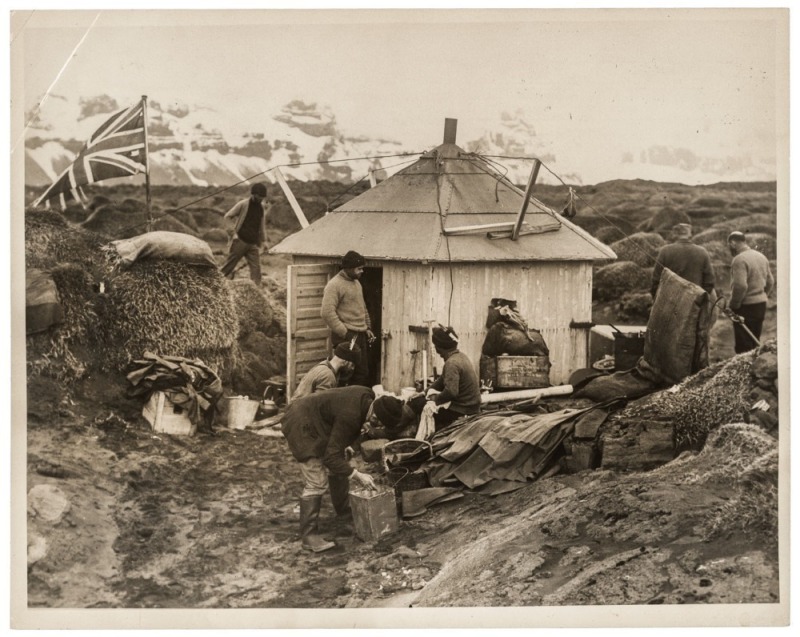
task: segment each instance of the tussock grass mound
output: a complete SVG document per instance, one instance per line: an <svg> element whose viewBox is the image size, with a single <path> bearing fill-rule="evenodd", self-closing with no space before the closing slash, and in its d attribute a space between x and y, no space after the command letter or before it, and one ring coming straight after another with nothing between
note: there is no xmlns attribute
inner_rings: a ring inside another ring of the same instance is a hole
<svg viewBox="0 0 800 637"><path fill-rule="evenodd" d="M596 272L593 278L593 295L595 300L602 301L608 301L619 299L624 293L638 290L649 289L651 281L651 272L630 261L619 261L602 267Z"/></svg>
<svg viewBox="0 0 800 637"><path fill-rule="evenodd" d="M235 364L238 318L228 282L218 270L169 261L153 261L143 260L133 264L114 279L108 292L103 298L99 313L103 321L103 338L109 345L102 365L123 371L128 364L148 351L160 354L200 359L209 366L216 368L221 376Z"/></svg>
<svg viewBox="0 0 800 637"><path fill-rule="evenodd" d="M748 421L748 413L751 402L749 396L756 385L752 371L757 351L751 351L720 362L688 378L672 390L659 392L646 401L627 407L620 412L620 418L625 420L643 417L674 422L675 444L677 449L699 448L704 444L709 433L724 424ZM777 350L775 341L759 348L758 353Z"/></svg>
<svg viewBox="0 0 800 637"><path fill-rule="evenodd" d="M594 232L594 237L608 245L625 238L625 234L621 232L616 228L609 226L604 226Z"/></svg>
<svg viewBox="0 0 800 637"><path fill-rule="evenodd" d="M153 230L157 231L159 230L163 231L178 232L193 236L197 236L197 231L188 225L170 215L165 215L154 219L153 226Z"/></svg>
<svg viewBox="0 0 800 637"><path fill-rule="evenodd" d="M764 254L769 260L773 260L777 259L777 242L774 236L762 233L747 234L747 242L750 247Z"/></svg>
<svg viewBox="0 0 800 637"><path fill-rule="evenodd" d="M652 267L655 263L655 259L660 248L666 244L665 240L658 233L650 232L639 232L614 243L610 246L617 255L620 261L630 261L643 268Z"/></svg>
<svg viewBox="0 0 800 637"><path fill-rule="evenodd" d="M652 308L653 302L652 295L648 292L635 292L633 293L624 293L619 304L618 313L621 319L633 324L646 324Z"/></svg>
<svg viewBox="0 0 800 637"><path fill-rule="evenodd" d="M143 206L138 210L124 210L114 203L99 205L83 223L82 227L93 232L97 232L116 239L123 238L129 238L143 232L147 223L147 216Z"/></svg>
<svg viewBox="0 0 800 637"><path fill-rule="evenodd" d="M231 287L238 317L238 338L243 338L257 331L267 333L272 323L273 317L272 308L266 295L249 279L238 279L230 282Z"/></svg>
<svg viewBox="0 0 800 637"><path fill-rule="evenodd" d="M725 243L730 232L723 228L716 227L712 227L698 233L691 238L693 242L699 245L703 245L712 242L721 242Z"/></svg>
<svg viewBox="0 0 800 637"><path fill-rule="evenodd" d="M26 339L28 376L42 375L68 383L81 378L89 367L87 360L88 353L98 347L96 327L98 319L94 306L96 294L93 288L94 280L91 274L81 263L66 263L53 267L50 271L58 289L64 321L45 332L29 335Z"/></svg>
<svg viewBox="0 0 800 637"><path fill-rule="evenodd" d="M777 230L776 223L774 222L772 223L760 223L748 224L747 232L752 233L761 233L766 234L772 236L776 236Z"/></svg>
<svg viewBox="0 0 800 637"><path fill-rule="evenodd" d="M220 244L227 243L229 236L227 232L223 229L219 228L213 228L203 233L201 238L208 243L216 243Z"/></svg>
<svg viewBox="0 0 800 637"><path fill-rule="evenodd" d="M679 223L692 223L688 214L682 210L670 207L666 207L661 209L648 219L641 223L637 229L642 232L648 233L653 232L658 233L664 236L669 234L674 226Z"/></svg>
<svg viewBox="0 0 800 637"><path fill-rule="evenodd" d="M93 270L104 268L105 264L99 249L107 240L104 236L88 231L69 222L58 212L51 211L27 210L25 216L25 253L26 267L48 270L60 264L68 262L79 262Z"/></svg>
<svg viewBox="0 0 800 637"><path fill-rule="evenodd" d="M717 263L730 264L732 258L726 241L715 240L713 241L709 241L702 245L707 251L711 259L712 263Z"/></svg>

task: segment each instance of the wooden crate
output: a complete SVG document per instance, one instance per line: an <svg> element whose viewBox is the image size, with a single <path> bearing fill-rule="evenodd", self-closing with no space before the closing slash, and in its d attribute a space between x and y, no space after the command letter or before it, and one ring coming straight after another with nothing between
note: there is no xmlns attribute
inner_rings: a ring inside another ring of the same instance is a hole
<svg viewBox="0 0 800 637"><path fill-rule="evenodd" d="M172 402L164 392L158 391L152 393L150 398L143 408L143 416L151 425L156 432L178 435L193 435L196 431L196 425L190 420L186 411Z"/></svg>
<svg viewBox="0 0 800 637"><path fill-rule="evenodd" d="M548 356L516 356L504 355L495 357L482 356L480 362L480 377L482 381L487 382L491 381L492 385L496 389L506 389L517 388L521 389L550 387L549 373L551 364Z"/></svg>
<svg viewBox="0 0 800 637"><path fill-rule="evenodd" d="M354 522L354 531L359 538L366 542L371 542L398 530L399 524L395 495L392 490L378 491L362 490L364 491L351 491L349 496Z"/></svg>

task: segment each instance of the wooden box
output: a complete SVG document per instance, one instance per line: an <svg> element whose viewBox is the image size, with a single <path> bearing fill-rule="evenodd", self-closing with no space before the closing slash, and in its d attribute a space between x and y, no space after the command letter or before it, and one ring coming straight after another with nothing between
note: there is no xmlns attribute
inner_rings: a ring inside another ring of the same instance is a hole
<svg viewBox="0 0 800 637"><path fill-rule="evenodd" d="M480 379L485 382L491 382L494 389L520 389L550 387L549 374L551 364L548 356L517 356L503 355L495 357L482 356L480 362Z"/></svg>
<svg viewBox="0 0 800 637"><path fill-rule="evenodd" d="M372 542L399 529L399 521L394 491L390 490L377 491L363 490L361 491L351 491L349 496L354 522L354 531L359 538L366 542Z"/></svg>
<svg viewBox="0 0 800 637"><path fill-rule="evenodd" d="M143 416L151 425L155 432L177 435L193 435L196 431L196 425L193 424L185 410L171 401L164 392L158 391L152 393L150 398L143 408Z"/></svg>

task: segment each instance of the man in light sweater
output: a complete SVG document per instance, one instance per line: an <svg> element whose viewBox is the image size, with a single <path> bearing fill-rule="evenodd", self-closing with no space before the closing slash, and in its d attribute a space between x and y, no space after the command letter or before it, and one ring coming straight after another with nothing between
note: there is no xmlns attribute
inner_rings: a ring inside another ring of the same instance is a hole
<svg viewBox="0 0 800 637"><path fill-rule="evenodd" d="M343 342L353 343L358 347L360 355L354 361L354 370L348 384L369 386L368 348L375 340L363 295L363 290L359 280L363 273L366 262L363 256L354 251L347 251L342 260L342 270L328 282L324 290L321 311L321 316L331 331L331 342L334 347Z"/></svg>
<svg viewBox="0 0 800 637"><path fill-rule="evenodd" d="M733 258L731 265L731 281L729 309L744 319L744 324L756 338L760 338L766 310L767 299L775 283L768 259L761 253L747 246L745 234L737 231L731 233L728 238L728 245ZM740 324L734 322L735 350L737 354L755 349L756 343Z"/></svg>

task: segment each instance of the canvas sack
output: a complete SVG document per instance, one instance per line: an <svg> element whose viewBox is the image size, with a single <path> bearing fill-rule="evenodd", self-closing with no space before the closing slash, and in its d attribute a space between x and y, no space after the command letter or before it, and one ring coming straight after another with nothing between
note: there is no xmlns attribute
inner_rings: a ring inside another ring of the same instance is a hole
<svg viewBox="0 0 800 637"><path fill-rule="evenodd" d="M127 239L113 241L108 245L118 256L117 262L119 268L125 268L137 261L146 259L163 260L173 260L193 265L206 266L217 266L210 246L203 240L185 233L165 231L153 231Z"/></svg>

